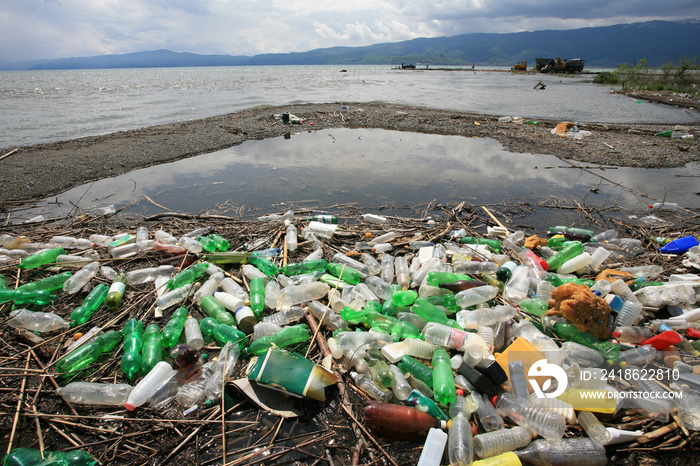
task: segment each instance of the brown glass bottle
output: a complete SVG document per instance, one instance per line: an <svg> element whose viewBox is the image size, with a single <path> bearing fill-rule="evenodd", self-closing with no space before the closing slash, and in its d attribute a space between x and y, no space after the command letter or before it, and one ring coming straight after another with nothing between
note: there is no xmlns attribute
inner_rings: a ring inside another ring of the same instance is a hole
<svg viewBox="0 0 700 466"><path fill-rule="evenodd" d="M409 438L417 435L421 437L425 436L429 429L435 427L440 428L444 421L440 421L432 416L413 407L391 404L371 400L365 402L364 419L365 423L378 433L384 436L394 438Z"/></svg>

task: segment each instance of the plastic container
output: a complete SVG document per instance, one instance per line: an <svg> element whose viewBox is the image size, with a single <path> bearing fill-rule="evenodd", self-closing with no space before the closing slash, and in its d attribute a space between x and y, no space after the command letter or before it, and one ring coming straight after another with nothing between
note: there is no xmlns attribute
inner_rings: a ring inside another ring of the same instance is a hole
<svg viewBox="0 0 700 466"><path fill-rule="evenodd" d="M589 437L598 443L605 445L613 438L603 425L593 413L585 411L578 414L578 421L585 431L588 436Z"/></svg>
<svg viewBox="0 0 700 466"><path fill-rule="evenodd" d="M440 429L435 428L431 428L426 438L424 446L418 461L417 466L440 466L442 458L448 439L448 434Z"/></svg>
<svg viewBox="0 0 700 466"><path fill-rule="evenodd" d="M517 424L539 434L546 439L557 440L562 438L566 427L566 422L563 416L544 407L532 403L528 400L524 400L508 393L504 393L495 397L494 404L499 414L508 417Z"/></svg>
<svg viewBox="0 0 700 466"><path fill-rule="evenodd" d="M128 411L133 411L140 406L147 402L154 389L165 380L170 377L174 369L166 361L161 361L133 388L127 400L124 404L124 408Z"/></svg>
<svg viewBox="0 0 700 466"><path fill-rule="evenodd" d="M130 384L112 384L81 382L72 382L58 389L57 393L68 403L93 405L122 406L127 400L133 388Z"/></svg>
<svg viewBox="0 0 700 466"><path fill-rule="evenodd" d="M463 395L462 390L458 390L456 396L455 401L450 407L450 415L451 419L448 425L448 457L451 465L464 466L471 464L473 459L473 449L472 428L469 420L471 416L471 412L468 405L467 400Z"/></svg>
<svg viewBox="0 0 700 466"><path fill-rule="evenodd" d="M516 452L520 459L537 466L566 465L574 466L578 465L595 466L606 466L608 462L604 446L588 438L582 437L577 438L567 438L556 442L539 439L532 442L525 448Z"/></svg>
<svg viewBox="0 0 700 466"><path fill-rule="evenodd" d="M99 271L100 265L96 261L84 266L67 280L63 283L63 290L69 294L74 294L81 290L92 278L96 276Z"/></svg>
<svg viewBox="0 0 700 466"><path fill-rule="evenodd" d="M532 441L532 434L525 428L518 426L512 428L497 430L476 435L473 440L474 453L480 458L487 458L492 457L527 446Z"/></svg>
<svg viewBox="0 0 700 466"><path fill-rule="evenodd" d="M194 317L190 316L185 320L184 329L187 344L191 345L191 346L197 350L199 350L204 346L204 342L203 337L198 321Z"/></svg>
<svg viewBox="0 0 700 466"><path fill-rule="evenodd" d="M298 304L323 298L328 292L330 288L327 284L319 282L314 282L305 284L292 286L284 288L281 291L277 309L283 309Z"/></svg>
<svg viewBox="0 0 700 466"><path fill-rule="evenodd" d="M7 321L7 325L14 328L23 328L31 331L46 332L67 328L71 325L55 313L48 312L32 311L25 309L16 309L11 311L9 315L11 319Z"/></svg>

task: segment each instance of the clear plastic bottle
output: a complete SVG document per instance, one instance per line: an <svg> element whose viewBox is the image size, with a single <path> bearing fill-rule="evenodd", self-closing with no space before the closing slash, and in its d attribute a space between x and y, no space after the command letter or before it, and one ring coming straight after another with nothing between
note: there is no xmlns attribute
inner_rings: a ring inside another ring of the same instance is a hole
<svg viewBox="0 0 700 466"><path fill-rule="evenodd" d="M195 290L199 288L199 283L196 283L189 286L185 286L172 290L168 291L164 293L156 299L156 304L158 308L162 309L166 309L172 306L180 303L191 293Z"/></svg>
<svg viewBox="0 0 700 466"><path fill-rule="evenodd" d="M477 334L472 333L445 325L433 322L429 322L422 330L422 335L426 341L435 345L447 347L461 351L464 351L473 346L478 346L482 347L484 351L488 352L488 347L482 337Z"/></svg>
<svg viewBox="0 0 700 466"><path fill-rule="evenodd" d="M190 316L185 320L184 329L187 343L197 350L200 350L204 346L204 342L203 337L198 321L194 317Z"/></svg>
<svg viewBox="0 0 700 466"><path fill-rule="evenodd" d="M458 292L455 296L457 304L462 308L466 308L475 305L491 300L498 294L498 289L490 285L484 285Z"/></svg>
<svg viewBox="0 0 700 466"><path fill-rule="evenodd" d="M211 376L207 380L204 389L204 394L208 404L221 398L223 391L224 385L228 380L235 369L240 355L240 346L229 341L223 346L213 367Z"/></svg>
<svg viewBox="0 0 700 466"><path fill-rule="evenodd" d="M618 340L630 343L641 343L654 335L652 331L648 327L632 326L621 326L623 327L618 327L613 331L612 336Z"/></svg>
<svg viewBox="0 0 700 466"><path fill-rule="evenodd" d="M478 402L476 413L483 430L487 432L496 431L504 429L505 425L503 417L499 414L494 406L490 402L486 395L475 393L471 394L479 397L479 404Z"/></svg>
<svg viewBox="0 0 700 466"><path fill-rule="evenodd" d="M319 324L327 327L332 330L346 329L348 326L346 321L341 316L337 314L331 309L326 310L327 306L318 301L312 301L308 303L307 307L312 316L317 319Z"/></svg>
<svg viewBox="0 0 700 466"><path fill-rule="evenodd" d="M324 283L318 282L313 282L306 284L299 285L283 288L281 291L277 309L282 309L305 302L321 299L326 295L330 288L329 286Z"/></svg>
<svg viewBox="0 0 700 466"><path fill-rule="evenodd" d="M530 278L529 277L529 272L527 267L520 265L515 268L511 277L506 284L503 293L503 297L508 301L515 304L519 303L523 299L527 298L528 294Z"/></svg>
<svg viewBox="0 0 700 466"><path fill-rule="evenodd" d="M411 280L409 270L408 262L405 256L396 256L394 262L394 266L396 283L403 289L405 290L409 288Z"/></svg>
<svg viewBox="0 0 700 466"><path fill-rule="evenodd" d="M162 266L145 268L130 271L126 273L126 281L131 285L137 285L155 281L159 277L169 277L176 272L176 268L171 265L160 265Z"/></svg>
<svg viewBox="0 0 700 466"><path fill-rule="evenodd" d="M508 417L517 424L530 430L538 434L547 439L556 440L562 438L566 427L566 422L563 416L544 407L519 398L509 393L504 393L496 396L494 405L499 414Z"/></svg>
<svg viewBox="0 0 700 466"><path fill-rule="evenodd" d="M67 280L63 283L63 290L69 294L74 294L81 290L92 278L96 276L99 271L100 266L98 262L95 261L88 264L83 267L74 274Z"/></svg>
<svg viewBox="0 0 700 466"><path fill-rule="evenodd" d="M463 396L463 392L460 389L456 394L455 400L450 407L450 415L451 419L448 425L448 457L451 465L462 466L466 466L471 464L473 460L473 449L472 428L469 421L471 414L466 398Z"/></svg>
<svg viewBox="0 0 700 466"><path fill-rule="evenodd" d="M562 361L562 356L558 344L550 337L544 334L538 329L528 320L522 319L521 321L513 325L513 332L516 337L523 337L526 339L546 357L551 363L560 365Z"/></svg>
<svg viewBox="0 0 700 466"><path fill-rule="evenodd" d="M593 263L593 257L589 253L584 251L584 252L573 258L563 263L558 269L558 273L563 274L567 274L577 272L582 270Z"/></svg>
<svg viewBox="0 0 700 466"><path fill-rule="evenodd" d="M585 431L588 436L589 437L598 443L605 445L611 440L611 436L604 426L592 412L583 411L578 414L578 421Z"/></svg>
<svg viewBox="0 0 700 466"><path fill-rule="evenodd" d="M638 300L634 293L624 281L620 279L611 282L611 292L617 296L624 301L638 302Z"/></svg>
<svg viewBox="0 0 700 466"><path fill-rule="evenodd" d="M608 464L608 459L605 451L605 447L589 438L583 437L577 438L568 438L557 441L550 441L539 439L535 440L523 449L517 451L516 453L520 459L537 466L568 465L604 466Z"/></svg>
<svg viewBox="0 0 700 466"><path fill-rule="evenodd" d="M266 308L272 309L276 309L277 307L281 291L281 287L277 281L273 279L270 279L265 286L264 291L264 304Z"/></svg>
<svg viewBox="0 0 700 466"><path fill-rule="evenodd" d="M133 388L130 384L113 384L82 382L72 382L56 390L59 396L69 403L94 405L117 406L122 406L127 400Z"/></svg>
<svg viewBox="0 0 700 466"><path fill-rule="evenodd" d="M626 301L623 305L622 309L619 312L615 320L615 327L630 327L636 325L637 321L642 317L643 308L642 304L638 302Z"/></svg>
<svg viewBox="0 0 700 466"><path fill-rule="evenodd" d="M527 446L531 442L532 438L531 432L520 426L516 426L512 428L497 430L476 435L473 440L474 453L480 458L489 458Z"/></svg>
<svg viewBox="0 0 700 466"><path fill-rule="evenodd" d="M389 369L393 372L394 376L394 384L391 388L393 392L396 399L402 401L406 401L412 390L412 389L406 378L401 370L397 366L393 364L389 364Z"/></svg>
<svg viewBox="0 0 700 466"><path fill-rule="evenodd" d="M353 371L350 374L358 388L362 389L365 393L373 399L380 402L385 403L389 402L392 399L393 395L391 391L380 388L371 378L363 374Z"/></svg>
<svg viewBox="0 0 700 466"><path fill-rule="evenodd" d="M683 426L687 429L694 431L700 431L700 396L688 386L683 385L675 390L676 396L672 399L678 411L678 415Z"/></svg>
<svg viewBox="0 0 700 466"><path fill-rule="evenodd" d="M31 311L24 309L15 309L10 312L11 319L6 324L14 328L23 328L32 331L45 332L57 330L70 327L70 323L65 320L56 314L51 312Z"/></svg>
<svg viewBox="0 0 700 466"><path fill-rule="evenodd" d="M509 376L512 392L517 398L529 399L529 388L528 386L523 362L519 360L514 360L509 362Z"/></svg>
<svg viewBox="0 0 700 466"><path fill-rule="evenodd" d="M210 296L219 288L220 284L224 277L224 272L215 272L209 277L193 295L192 299L195 303L199 304L204 296Z"/></svg>
<svg viewBox="0 0 700 466"><path fill-rule="evenodd" d="M161 361L133 388L127 400L124 404L124 408L128 411L133 411L138 407L146 403L157 386L161 384L165 380L171 376L173 369L169 363Z"/></svg>
<svg viewBox="0 0 700 466"><path fill-rule="evenodd" d="M304 311L302 307L298 306L294 306L263 318L262 321L276 324L280 326L287 325L291 323L296 322L302 319L304 315Z"/></svg>
<svg viewBox="0 0 700 466"><path fill-rule="evenodd" d="M216 361L209 361L203 365L199 372L192 377L180 387L175 397L175 399L180 406L187 408L194 406L197 402L203 398L204 394L204 388L207 380L213 372L213 367Z"/></svg>

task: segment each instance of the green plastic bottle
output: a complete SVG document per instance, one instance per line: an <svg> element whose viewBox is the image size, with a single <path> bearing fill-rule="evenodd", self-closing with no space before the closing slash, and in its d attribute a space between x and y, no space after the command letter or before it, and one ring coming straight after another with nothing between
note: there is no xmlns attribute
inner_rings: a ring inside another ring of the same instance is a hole
<svg viewBox="0 0 700 466"><path fill-rule="evenodd" d="M210 317L206 317L199 322L200 330L203 336L206 340L210 340L214 339L214 333L219 324L214 318Z"/></svg>
<svg viewBox="0 0 700 466"><path fill-rule="evenodd" d="M1 275L0 276L0 289L6 289L7 287L7 279L5 276Z"/></svg>
<svg viewBox="0 0 700 466"><path fill-rule="evenodd" d="M421 331L416 326L409 322L405 321L399 321L386 333L390 333L396 341L404 340L408 338L419 339Z"/></svg>
<svg viewBox="0 0 700 466"><path fill-rule="evenodd" d="M72 275L72 273L67 271L62 273L47 277L40 280L23 285L17 288L18 289L26 291L37 291L41 290L50 291L62 290L64 284Z"/></svg>
<svg viewBox="0 0 700 466"><path fill-rule="evenodd" d="M559 268L563 263L583 253L585 251L582 243L578 241L571 241L566 244L556 255L549 257L546 261L548 265L548 270L553 271Z"/></svg>
<svg viewBox="0 0 700 466"><path fill-rule="evenodd" d="M264 278L260 277L255 277L250 280L250 307L253 311L256 316L261 315L265 307L265 289L266 283Z"/></svg>
<svg viewBox="0 0 700 466"><path fill-rule="evenodd" d="M390 333L394 327L399 321L397 318L390 316L385 315L381 313L369 313L366 317L364 323L372 329L385 333Z"/></svg>
<svg viewBox="0 0 700 466"><path fill-rule="evenodd" d="M20 289L0 289L0 303L12 300L16 305L35 304L33 305L44 306L57 297L46 290L28 291Z"/></svg>
<svg viewBox="0 0 700 466"><path fill-rule="evenodd" d="M212 264L220 265L233 264L244 264L248 263L250 253L246 251L229 251L225 252L219 252L208 254L203 257L204 260Z"/></svg>
<svg viewBox="0 0 700 466"><path fill-rule="evenodd" d="M448 317L444 312L424 298L418 298L411 307L411 311L423 318L429 322L435 322L447 325Z"/></svg>
<svg viewBox="0 0 700 466"><path fill-rule="evenodd" d="M309 331L305 324L298 324L293 326L285 327L278 331L273 335L259 338L250 343L248 352L253 355L260 355L266 352L273 344L278 348L282 348L307 341L310 337Z"/></svg>
<svg viewBox="0 0 700 466"><path fill-rule="evenodd" d="M236 325L236 321L233 315L229 313L223 305L212 296L204 296L199 305L206 315L214 318L219 323L234 326Z"/></svg>
<svg viewBox="0 0 700 466"><path fill-rule="evenodd" d="M282 273L285 275L290 276L309 273L320 272L326 272L327 262L325 259L318 259L316 260L311 260L305 261L298 263L289 263L282 268Z"/></svg>
<svg viewBox="0 0 700 466"><path fill-rule="evenodd" d="M431 369L416 359L410 356L403 356L397 365L403 373L409 373L414 377L423 382L430 388L433 389L433 373Z"/></svg>
<svg viewBox="0 0 700 466"><path fill-rule="evenodd" d="M109 287L103 283L98 283L90 292L83 301L83 303L70 314L71 326L82 325L90 319L93 313L102 305L105 300L109 290Z"/></svg>
<svg viewBox="0 0 700 466"><path fill-rule="evenodd" d="M359 284L362 278L362 274L358 271L349 267L343 267L343 264L332 262L331 263L327 263L326 268L327 271L334 276L337 277L350 284L355 285Z"/></svg>
<svg viewBox="0 0 700 466"><path fill-rule="evenodd" d="M273 277L280 273L279 267L276 266L272 261L265 257L260 256L256 256L250 255L247 261L252 264L256 267L266 275L270 277Z"/></svg>
<svg viewBox="0 0 700 466"><path fill-rule="evenodd" d="M433 355L432 361L433 369L433 382L434 398L436 402L444 406L448 406L456 401L456 390L453 372L452 373L450 357L443 347L438 347Z"/></svg>
<svg viewBox="0 0 700 466"><path fill-rule="evenodd" d="M218 251L218 247L217 242L209 237L201 236L194 238L202 245L202 249L206 252L213 253Z"/></svg>
<svg viewBox="0 0 700 466"><path fill-rule="evenodd" d="M413 290L399 290L392 293L391 300L392 304L397 307L405 307L413 305L417 302L418 296L417 292Z"/></svg>
<svg viewBox="0 0 700 466"><path fill-rule="evenodd" d="M351 285L349 283L333 275L329 274L324 274L318 278L319 281L328 285L332 288L337 288L338 290L342 290L346 287Z"/></svg>
<svg viewBox="0 0 700 466"><path fill-rule="evenodd" d="M545 314L548 309L548 304L544 301L540 299L532 298L525 298L518 303L518 306L524 311L530 314L539 316Z"/></svg>
<svg viewBox="0 0 700 466"><path fill-rule="evenodd" d="M81 370L87 367L100 357L104 353L108 352L115 348L121 340L122 336L122 331L109 331L96 337L91 341L87 343L65 356L56 363L56 371L63 376L69 376L73 372Z"/></svg>
<svg viewBox="0 0 700 466"><path fill-rule="evenodd" d="M43 465L60 466L93 466L98 464L86 450L73 450L68 452L56 451L43 451L43 460L41 451L37 449L25 448L15 448L3 458L3 466L39 466Z"/></svg>
<svg viewBox="0 0 700 466"><path fill-rule="evenodd" d="M167 289L172 290L184 286L193 282L203 274L209 265L207 262L199 262L182 271L170 279L166 284Z"/></svg>
<svg viewBox="0 0 700 466"><path fill-rule="evenodd" d="M575 325L567 323L556 323L552 326L552 330L556 336L564 340L578 343L598 351L608 360L615 361L619 358L620 345L607 341L601 341L589 333L580 331Z"/></svg>
<svg viewBox="0 0 700 466"><path fill-rule="evenodd" d="M183 306L176 309L173 313L170 319L163 329L161 336L161 341L163 349L170 349L177 344L184 330L185 322L188 316L188 311L186 307Z"/></svg>
<svg viewBox="0 0 700 466"><path fill-rule="evenodd" d="M367 360L369 371L373 381L382 389L387 390L395 385L395 375L389 367L381 353L375 349L371 349L368 354Z"/></svg>
<svg viewBox="0 0 700 466"><path fill-rule="evenodd" d="M215 328L213 332L214 339L222 346L229 342L236 343L238 344L240 348L244 347L247 341L246 335L241 331L229 325L219 323Z"/></svg>
<svg viewBox="0 0 700 466"><path fill-rule="evenodd" d="M307 221L315 221L323 223L333 224L337 224L338 220L337 216L329 215L312 215L314 216L309 216L302 218L302 220Z"/></svg>
<svg viewBox="0 0 700 466"><path fill-rule="evenodd" d="M466 280L471 281L473 278L468 275L445 272L432 271L428 273L426 281L428 285L433 286L437 286L448 283L453 283L462 280Z"/></svg>
<svg viewBox="0 0 700 466"><path fill-rule="evenodd" d="M500 254L501 250L501 241L492 239L475 237L471 236L465 236L460 239L460 244L471 244L478 245L485 244L495 252Z"/></svg>
<svg viewBox="0 0 700 466"><path fill-rule="evenodd" d="M419 391L414 389L410 394L406 401L420 411L425 412L438 419L448 421L449 419L446 413L438 406L436 402Z"/></svg>
<svg viewBox="0 0 700 466"><path fill-rule="evenodd" d="M217 250L223 252L227 251L230 247L230 242L227 240L222 236L215 233L213 233L208 236L209 239L214 241L216 244Z"/></svg>
<svg viewBox="0 0 700 466"><path fill-rule="evenodd" d="M120 308L122 304L123 300L123 296L126 288L127 283L126 274L121 274L116 277L114 281L110 287L107 295L104 302L108 309L113 310Z"/></svg>
<svg viewBox="0 0 700 466"><path fill-rule="evenodd" d="M18 268L23 269L32 269L54 263L59 255L65 255L66 253L63 247L52 248L26 257L18 264Z"/></svg>
<svg viewBox="0 0 700 466"><path fill-rule="evenodd" d="M551 273L544 279L552 283L556 288L566 283L573 283L590 287L596 284L594 280L583 279L578 277L563 278L556 274Z"/></svg>
<svg viewBox="0 0 700 466"><path fill-rule="evenodd" d="M140 372L142 360L143 332L143 326L142 322L132 317L125 325L123 332L123 336L124 340L123 345L124 354L121 359L121 368L127 379L132 379Z"/></svg>
<svg viewBox="0 0 700 466"><path fill-rule="evenodd" d="M143 339L141 369L141 373L148 374L156 364L162 360L163 347L162 346L162 336L158 324L152 323L145 328Z"/></svg>

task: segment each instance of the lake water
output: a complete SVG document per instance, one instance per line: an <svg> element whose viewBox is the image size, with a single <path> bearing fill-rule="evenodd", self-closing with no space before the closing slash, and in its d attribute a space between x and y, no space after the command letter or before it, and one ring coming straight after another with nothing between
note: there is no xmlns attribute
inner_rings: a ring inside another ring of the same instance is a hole
<svg viewBox="0 0 700 466"><path fill-rule="evenodd" d="M145 216L169 211L194 214L220 214L251 219L269 212L316 209L342 215L350 205L366 212L412 217L421 216L415 213L433 199L442 204L460 203L495 206L523 202L536 206L541 203L555 206L560 202L571 207L575 201L584 206L606 209L617 206L646 215L646 206L656 199L666 198L692 209L700 209L700 198L697 194L697 178L700 174L700 163L677 169L651 170L634 168L576 169L554 156L509 153L494 139L421 134L375 129L331 129L319 131L307 131L259 141L249 141L231 148L175 162L133 171L124 175L87 184L41 202L38 207L13 214L14 220L20 221L41 213L54 217L67 216L77 206L82 210L106 204L128 206L121 215ZM575 212L555 208L525 209L516 221L538 228L575 221Z"/></svg>
<svg viewBox="0 0 700 466"><path fill-rule="evenodd" d="M650 199L632 192L636 189L656 199L666 198L690 208L699 207L693 181L700 173L697 164L674 170L612 169L597 172L630 189L624 189L547 155L507 153L495 140L368 130L335 129L289 135L285 138L248 142L226 150L134 172L83 186L39 203L37 207L11 213L12 221L21 221L39 213L55 218L69 214L77 204L81 209L108 204L126 207L125 215L145 215L164 211L155 204L183 213L243 213L249 217L265 212L352 204L362 209L381 209L385 213L403 214L409 206L434 200L443 203L466 201L475 204L496 204L511 200L524 200L536 204L549 199L567 199L604 208L617 203L626 208L643 208ZM384 66L294 66L286 67L234 67L0 72L0 149L125 130L228 113L258 105L281 105L312 102L360 102L379 101L490 114L594 122L641 122L673 124L700 121L699 112L643 102L610 93L610 87L590 84L591 74L570 78L551 75L527 75L493 71L403 71ZM567 212L547 209L528 213L527 219L545 225ZM540 79L547 85L546 90L532 89Z"/></svg>
<svg viewBox="0 0 700 466"><path fill-rule="evenodd" d="M628 122L683 123L700 120L700 113L651 103L639 103L627 97L610 94L611 87L590 84L591 75L569 78L551 75L528 75L491 71L413 71L397 70L385 65L372 66L310 66L182 68L35 71L0 71L0 148L4 148L69 139L223 114L259 105L281 105L298 103L351 102L383 101L496 115L515 115L535 119L547 118L588 122ZM540 80L548 86L544 91L532 89Z"/></svg>

